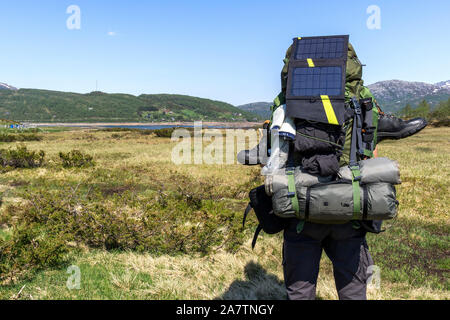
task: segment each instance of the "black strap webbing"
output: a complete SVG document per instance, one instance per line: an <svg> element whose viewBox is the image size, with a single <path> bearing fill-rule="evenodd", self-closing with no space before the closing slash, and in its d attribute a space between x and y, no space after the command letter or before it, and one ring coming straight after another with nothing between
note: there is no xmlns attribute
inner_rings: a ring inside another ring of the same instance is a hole
<svg viewBox="0 0 450 320"><path fill-rule="evenodd" d="M369 232L376 234L377 234L387 231L385 230L376 230L368 224L372 222L370 221L360 221L361 224L364 229Z"/></svg>
<svg viewBox="0 0 450 320"><path fill-rule="evenodd" d="M305 220L307 221L309 217L310 207L310 199L311 189L309 186L306 191L306 195L305 208Z"/></svg>
<svg viewBox="0 0 450 320"><path fill-rule="evenodd" d="M352 101L352 105L354 113L352 132L351 144L350 153L350 166L356 166L358 162L358 155L363 155L362 128L361 108L358 101L353 96Z"/></svg>
<svg viewBox="0 0 450 320"><path fill-rule="evenodd" d="M247 219L248 214L252 209L251 203L250 202L244 212L243 221L242 226L245 227L246 217Z"/></svg>
<svg viewBox="0 0 450 320"><path fill-rule="evenodd" d="M354 112L352 132L350 154L349 168L351 169L353 177L352 181L353 191L353 220L359 220L360 218L361 203L360 200L360 170L359 161L364 152L363 150L362 133L362 122L361 113L362 115L361 107L359 103L355 97L352 97L351 101L351 105Z"/></svg>
<svg viewBox="0 0 450 320"><path fill-rule="evenodd" d="M371 100L369 104L370 107L368 109L366 105L366 107L364 115L364 122L366 126L366 130L368 130L373 127L373 114L372 107L373 105ZM373 134L372 137L372 141L368 142L366 142L365 149L372 151L374 150L373 141Z"/></svg>
<svg viewBox="0 0 450 320"><path fill-rule="evenodd" d="M262 229L263 229L261 225L258 225L255 231L254 236L252 242L252 250L253 250L256 244L257 239Z"/></svg>
<svg viewBox="0 0 450 320"><path fill-rule="evenodd" d="M367 186L363 186L362 189L363 187L363 220L367 220L368 210L368 190Z"/></svg>
<svg viewBox="0 0 450 320"><path fill-rule="evenodd" d="M289 168L293 168L295 167L294 154L295 151L293 143L289 143L288 156L287 163L286 167Z"/></svg>

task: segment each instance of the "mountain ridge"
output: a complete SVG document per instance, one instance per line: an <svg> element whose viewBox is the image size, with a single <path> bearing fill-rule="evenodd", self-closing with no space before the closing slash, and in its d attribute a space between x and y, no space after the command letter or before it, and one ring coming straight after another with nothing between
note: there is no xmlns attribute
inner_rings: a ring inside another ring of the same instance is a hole
<svg viewBox="0 0 450 320"><path fill-rule="evenodd" d="M5 89L0 91L0 118L4 118L19 121L42 122L154 122L193 121L197 120L210 121L222 121L231 122L254 121L260 120L257 115L241 110L230 104L220 101L184 95L168 94L145 94L138 96L128 94L116 93L93 92L84 94L77 93L35 89Z"/></svg>
<svg viewBox="0 0 450 320"><path fill-rule="evenodd" d="M394 79L392 80L381 81L368 85L368 87L371 91L383 109L390 112L397 112L402 108L409 104L414 108L423 100L427 100L431 107L432 108L436 107L440 101L447 100L450 96L450 80L440 82L433 84L424 82L410 81L406 81Z"/></svg>
<svg viewBox="0 0 450 320"><path fill-rule="evenodd" d="M256 121L270 118L272 102L257 102L236 106L220 101L184 95L172 94L142 94L138 96L121 93L107 93L96 91L84 94L78 93L36 89L18 89L5 83L0 82L0 118L8 118L19 121L49 121L60 122L91 121L95 122L146 121L191 121L195 120L214 121ZM413 108L417 107L422 100L427 100L432 110L441 101L450 99L450 80L443 81L432 84L431 83L393 79L378 82L368 85L374 95L384 111L396 113L408 104Z"/></svg>
<svg viewBox="0 0 450 320"><path fill-rule="evenodd" d="M273 104L269 102L253 102L255 103L250 103L242 105L237 106L239 109L257 114L258 115L265 119L269 119L271 115L270 106Z"/></svg>
<svg viewBox="0 0 450 320"><path fill-rule="evenodd" d="M389 80L381 81L368 85L368 87L374 95L377 100L384 111L395 113L404 107L408 104L413 108L417 107L421 101L425 99L430 105L432 109L436 107L439 102L450 99L450 80L440 82L433 84L422 82L406 81L393 79L395 80ZM270 108L271 102L256 102L238 106L243 110L250 110L255 113L266 119L270 118Z"/></svg>

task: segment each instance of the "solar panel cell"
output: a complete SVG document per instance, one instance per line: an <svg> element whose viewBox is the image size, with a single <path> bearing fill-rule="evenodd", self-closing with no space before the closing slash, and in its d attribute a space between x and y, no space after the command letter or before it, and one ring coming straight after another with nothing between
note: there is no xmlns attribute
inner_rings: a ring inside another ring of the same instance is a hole
<svg viewBox="0 0 450 320"><path fill-rule="evenodd" d="M294 68L293 72L292 87L291 94L294 96L318 96L322 95L337 96L342 94L342 67L333 66L331 67L323 67L307 68L309 67Z"/></svg>
<svg viewBox="0 0 450 320"><path fill-rule="evenodd" d="M303 39L300 41L298 43L295 59L299 59L298 60L310 58L315 59L319 59L342 58L346 54L344 49L345 45L345 39L338 37L332 37L334 38L308 39Z"/></svg>

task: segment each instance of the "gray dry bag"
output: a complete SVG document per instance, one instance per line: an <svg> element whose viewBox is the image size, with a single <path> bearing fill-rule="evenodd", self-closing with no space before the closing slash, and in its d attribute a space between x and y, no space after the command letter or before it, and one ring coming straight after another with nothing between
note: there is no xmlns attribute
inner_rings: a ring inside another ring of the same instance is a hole
<svg viewBox="0 0 450 320"><path fill-rule="evenodd" d="M295 217L302 220L327 223L332 222L339 222L355 220L386 220L394 218L397 214L398 202L396 198L395 184L400 184L400 175L397 163L386 158L374 158L376 159L363 160L359 162L360 172L356 189L352 177L352 171L347 167L341 168L338 179L333 181L331 177L325 178L308 174L297 168L291 171L290 169L280 170L270 180L266 178L266 183L272 184L265 188L271 190L273 210L277 216L288 218ZM355 198L360 203L355 203Z"/></svg>

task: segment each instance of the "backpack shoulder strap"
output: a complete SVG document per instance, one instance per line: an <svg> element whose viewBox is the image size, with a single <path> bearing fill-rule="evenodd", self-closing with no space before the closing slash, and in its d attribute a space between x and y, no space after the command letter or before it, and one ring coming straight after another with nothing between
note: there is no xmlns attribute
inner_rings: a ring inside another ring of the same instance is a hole
<svg viewBox="0 0 450 320"><path fill-rule="evenodd" d="M362 145L362 121L361 117L362 111L359 103L355 97L351 98L351 103L354 113L353 124L351 141L350 154L350 158L349 167L352 172L353 200L353 220L359 220L361 211L361 190L360 183L361 175L360 171L359 162L358 162L363 154Z"/></svg>

